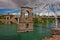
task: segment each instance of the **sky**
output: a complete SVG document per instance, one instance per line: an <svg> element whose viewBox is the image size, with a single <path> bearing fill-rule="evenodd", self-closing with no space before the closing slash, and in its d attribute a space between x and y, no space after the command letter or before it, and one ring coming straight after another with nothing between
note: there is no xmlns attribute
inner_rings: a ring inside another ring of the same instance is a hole
<svg viewBox="0 0 60 40"><path fill-rule="evenodd" d="M42 6L46 4L50 4L48 5L53 4L57 4L55 5L60 4L60 0L0 0L0 14L5 13L16 13L20 12L20 7L23 6L28 6L33 8L37 7L37 10L40 10L38 9L42 7L40 6L38 6L42 4ZM52 7L48 10L52 10L53 12L54 9ZM38 4L38 5L37 6L37 4ZM43 8L43 10L44 10L44 9ZM59 10L60 10L60 9L59 8ZM40 12L38 12L38 13L39 13Z"/></svg>
<svg viewBox="0 0 60 40"><path fill-rule="evenodd" d="M1 8L0 10L0 14L6 14L11 13L9 14L16 13L20 13L21 10L19 9L11 8L13 9L9 8Z"/></svg>
<svg viewBox="0 0 60 40"><path fill-rule="evenodd" d="M31 5L32 6L37 3L40 4L41 3L45 3L50 4L59 3L60 1L60 0L0 0L0 8L20 8L22 6Z"/></svg>

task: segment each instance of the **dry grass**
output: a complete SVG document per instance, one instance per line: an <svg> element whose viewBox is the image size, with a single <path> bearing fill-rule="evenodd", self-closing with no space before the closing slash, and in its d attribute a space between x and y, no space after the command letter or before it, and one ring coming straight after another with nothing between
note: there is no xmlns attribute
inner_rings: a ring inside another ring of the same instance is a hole
<svg viewBox="0 0 60 40"><path fill-rule="evenodd" d="M45 38L45 40L60 40L60 35L54 35L54 36L49 38Z"/></svg>

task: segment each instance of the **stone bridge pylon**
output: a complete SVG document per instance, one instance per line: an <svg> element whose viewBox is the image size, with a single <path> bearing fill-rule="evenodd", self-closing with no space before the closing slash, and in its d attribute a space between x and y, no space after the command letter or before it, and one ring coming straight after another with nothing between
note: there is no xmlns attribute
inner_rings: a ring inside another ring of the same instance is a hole
<svg viewBox="0 0 60 40"><path fill-rule="evenodd" d="M28 32L33 31L33 19L32 12L32 8L26 7L21 7L21 13L20 17L19 28L18 32ZM25 14L25 13L27 12L28 13L27 18Z"/></svg>

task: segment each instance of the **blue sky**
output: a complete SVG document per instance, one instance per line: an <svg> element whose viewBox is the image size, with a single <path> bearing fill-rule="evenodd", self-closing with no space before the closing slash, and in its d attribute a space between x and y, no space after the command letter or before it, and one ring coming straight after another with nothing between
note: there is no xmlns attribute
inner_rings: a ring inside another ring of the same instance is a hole
<svg viewBox="0 0 60 40"><path fill-rule="evenodd" d="M20 10L22 9L16 9L12 8L14 9L10 8L3 8L1 9L0 10L0 14L6 14L10 13L11 14L16 13L16 14L22 11ZM39 13L41 12L35 11L32 12L35 13Z"/></svg>
<svg viewBox="0 0 60 40"><path fill-rule="evenodd" d="M21 12L21 9L9 8L0 8L0 14L6 14L10 13L10 14L14 13L18 13ZM51 5L49 9L49 11L54 12L55 12L54 7L54 5ZM32 13L41 13L36 11L34 12ZM57 9L57 11L60 11L60 9Z"/></svg>
<svg viewBox="0 0 60 40"><path fill-rule="evenodd" d="M22 10L18 9L10 8L0 8L0 14L4 14L11 13L9 14L14 13L18 13Z"/></svg>
<svg viewBox="0 0 60 40"><path fill-rule="evenodd" d="M60 8L58 8L55 10L54 6L56 5L52 4L51 5L49 10L53 12L58 11L60 11Z"/></svg>

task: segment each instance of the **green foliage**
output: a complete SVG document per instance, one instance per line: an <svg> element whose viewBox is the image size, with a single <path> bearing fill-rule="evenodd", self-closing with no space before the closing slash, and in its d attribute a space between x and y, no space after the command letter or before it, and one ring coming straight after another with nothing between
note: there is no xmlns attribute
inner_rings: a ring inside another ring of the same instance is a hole
<svg viewBox="0 0 60 40"><path fill-rule="evenodd" d="M5 16L3 14L1 17L0 15L0 19L5 18Z"/></svg>
<svg viewBox="0 0 60 40"><path fill-rule="evenodd" d="M0 21L0 24L3 24L5 24L1 22L3 21Z"/></svg>
<svg viewBox="0 0 60 40"><path fill-rule="evenodd" d="M52 18L43 18L39 20L38 18L33 18L33 22L36 23L42 23L53 22L55 20Z"/></svg>
<svg viewBox="0 0 60 40"><path fill-rule="evenodd" d="M38 23L38 18L33 18L33 22L35 23Z"/></svg>

